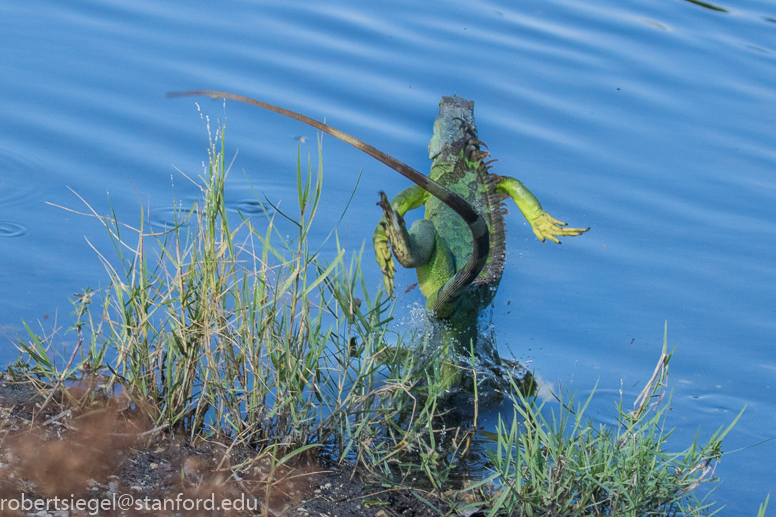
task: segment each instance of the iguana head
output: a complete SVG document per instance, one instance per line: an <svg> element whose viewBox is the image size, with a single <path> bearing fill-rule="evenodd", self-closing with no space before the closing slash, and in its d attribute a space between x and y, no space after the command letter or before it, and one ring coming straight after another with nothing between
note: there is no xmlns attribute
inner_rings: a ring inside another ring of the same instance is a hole
<svg viewBox="0 0 776 517"><path fill-rule="evenodd" d="M477 136L476 124L473 116L474 102L455 96L450 97L443 97L439 107L439 113L434 125L433 136L429 145L429 158L434 159L442 153L445 148L460 140L466 136L473 137Z"/></svg>

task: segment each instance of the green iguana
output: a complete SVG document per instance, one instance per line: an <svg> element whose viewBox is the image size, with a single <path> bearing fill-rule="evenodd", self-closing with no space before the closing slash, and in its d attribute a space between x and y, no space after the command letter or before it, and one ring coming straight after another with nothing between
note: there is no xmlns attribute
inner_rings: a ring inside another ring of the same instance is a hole
<svg viewBox="0 0 776 517"><path fill-rule="evenodd" d="M490 173L494 160L483 161L490 156L486 145L478 139L473 112L474 102L454 96L442 98L429 147L429 156L432 160L430 179L459 196L485 218L491 236L489 256L483 269L471 283L462 285L456 281L456 273L471 255L472 241L466 229L466 222L452 213L444 198L416 186L409 187L393 198L390 205L382 192L380 204L385 214L374 233L373 242L378 263L383 271L386 290L392 293L395 268L391 254L405 267L416 269L420 288L435 316L447 320L446 333L458 341L458 353L468 357L469 342L477 337L477 315L491 304L502 276L505 256L505 210L502 200L513 199L539 239L560 243L558 237L579 235L590 228L570 228L544 211L538 199L517 179ZM425 206L425 218L414 223L408 232L402 218L408 211ZM499 362L495 350L490 350L490 359Z"/></svg>
<svg viewBox="0 0 776 517"><path fill-rule="evenodd" d="M558 236L577 236L588 229L567 227L544 211L536 198L519 180L490 173L491 162L484 162L490 153L480 148L485 146L478 138L473 113L474 102L457 97L442 97L428 156L433 160L430 177L423 174L368 144L332 127L297 113L246 97L224 92L201 90L169 93L167 97L194 96L198 95L230 99L258 106L308 124L357 148L389 166L416 184L400 193L389 203L383 191L379 204L385 213L374 234L373 242L388 294L392 293L395 268L390 250L404 267L416 269L421 291L427 299L427 307L435 317L445 321L448 337L445 341L455 341L455 352L467 357L471 340L476 338L478 314L491 303L502 276L505 254L504 210L502 201L508 197L514 200L540 240L549 239L559 244ZM425 218L416 222L407 231L403 218L408 211L425 205ZM495 351L491 358L498 362Z"/></svg>

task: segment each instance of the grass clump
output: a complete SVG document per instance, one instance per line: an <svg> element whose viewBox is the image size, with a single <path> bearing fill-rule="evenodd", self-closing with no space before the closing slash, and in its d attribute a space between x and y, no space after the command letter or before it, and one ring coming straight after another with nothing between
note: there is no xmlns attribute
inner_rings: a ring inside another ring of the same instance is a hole
<svg viewBox="0 0 776 517"><path fill-rule="evenodd" d="M114 244L116 260L100 256L110 276L109 288L80 295L75 302L77 343L65 358L51 343L28 328L29 336L17 342L28 361L21 366L29 376L53 390L85 381L100 392L127 396L158 428L167 427L226 442L246 444L279 455L324 446L333 458L375 465L410 447L427 431L435 397L422 396L434 383L417 386L413 354L403 353L403 337L388 332L393 304L379 290L373 299L366 288L360 266L362 250L348 260L338 242L334 260L325 260L309 245L309 232L320 202L323 173L321 161L315 177L310 165L304 175L299 155L297 165L299 214L291 218L273 206L262 225L244 218L234 227L223 196L227 170L223 128L212 141L201 187L204 199L186 211L177 210L174 227L165 231L150 230L143 210L138 229L121 224L114 213L100 217Z"/></svg>
<svg viewBox="0 0 776 517"><path fill-rule="evenodd" d="M618 426L595 425L584 413L595 392L582 404L575 404L575 397L567 392L556 397L560 407L548 418L544 416L545 403L525 398L519 391L515 392L514 416L510 424L500 418L495 436L495 449L491 454L494 473L490 480L501 487L490 498L490 510L487 515L545 515L582 516L617 515L641 516L652 515L707 515L714 504L697 499L693 491L702 483L712 481L716 461L722 456L721 441L741 417L742 412L725 428L715 432L704 446L697 439L684 451L673 453L666 450L671 431L666 430L667 403L662 405L671 355L668 350L665 336L663 351L653 375L629 411L618 403Z"/></svg>

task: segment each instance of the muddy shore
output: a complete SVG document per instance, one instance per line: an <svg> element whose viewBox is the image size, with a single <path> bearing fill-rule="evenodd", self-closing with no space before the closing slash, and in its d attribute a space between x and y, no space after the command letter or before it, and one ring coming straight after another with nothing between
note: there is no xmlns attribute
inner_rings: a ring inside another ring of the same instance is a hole
<svg viewBox="0 0 776 517"><path fill-rule="evenodd" d="M273 468L269 456L257 454L254 448L223 445L217 441L191 440L182 434L151 426L126 409L95 405L91 411L76 412L54 399L41 410L44 400L30 386L14 383L6 374L0 377L0 515L68 516L74 515L253 515L334 517L367 516L379 517L447 515L450 510L438 499L425 491L395 488L348 469L324 464L315 457L306 458L289 467Z"/></svg>

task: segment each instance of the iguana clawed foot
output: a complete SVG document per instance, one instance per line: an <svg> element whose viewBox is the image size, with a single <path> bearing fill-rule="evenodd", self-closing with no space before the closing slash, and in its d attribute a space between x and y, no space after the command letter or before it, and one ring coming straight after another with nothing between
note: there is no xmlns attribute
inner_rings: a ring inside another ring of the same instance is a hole
<svg viewBox="0 0 776 517"><path fill-rule="evenodd" d="M529 221L536 236L543 242L547 240L560 244L560 240L556 237L573 236L577 236L589 230L591 228L570 228L566 227L567 223L558 220L554 218L547 212L542 212L536 219Z"/></svg>
<svg viewBox="0 0 776 517"><path fill-rule="evenodd" d="M392 296L394 289L395 266L390 245L386 231L386 225L391 223L387 221L381 221L376 230L373 236L373 245L375 252L377 262L383 274L383 282L388 296ZM393 213L391 206L384 192L380 192L380 201L376 204L382 207L386 215Z"/></svg>

